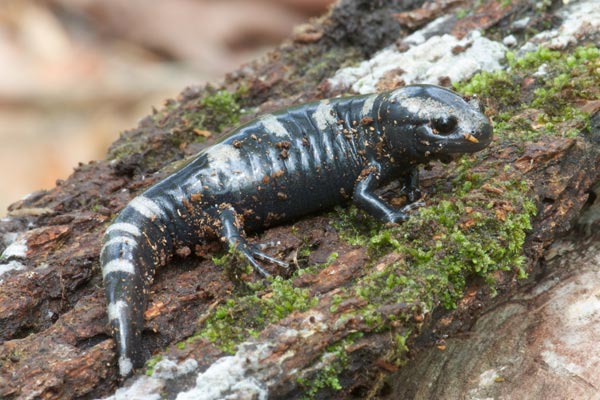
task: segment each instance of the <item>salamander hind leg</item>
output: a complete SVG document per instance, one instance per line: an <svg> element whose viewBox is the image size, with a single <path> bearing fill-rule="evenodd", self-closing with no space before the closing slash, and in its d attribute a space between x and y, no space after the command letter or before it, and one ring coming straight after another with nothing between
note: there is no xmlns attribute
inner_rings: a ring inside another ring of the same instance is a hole
<svg viewBox="0 0 600 400"><path fill-rule="evenodd" d="M232 248L239 252L256 271L265 277L271 275L258 263L257 258L284 268L289 268L288 264L264 253L255 246L248 244L244 238L243 230L236 213L232 207L224 207L219 212L219 217L221 224L221 240L228 244L230 249Z"/></svg>

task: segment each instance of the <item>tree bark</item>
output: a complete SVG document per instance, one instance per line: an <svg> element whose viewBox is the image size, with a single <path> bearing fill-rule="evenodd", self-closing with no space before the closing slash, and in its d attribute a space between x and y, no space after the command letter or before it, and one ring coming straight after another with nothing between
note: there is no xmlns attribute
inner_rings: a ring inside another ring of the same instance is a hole
<svg viewBox="0 0 600 400"><path fill-rule="evenodd" d="M467 332L481 314L514 295L524 283L532 286L545 275L545 253L558 238L573 230L582 210L588 209L598 194L593 188L600 179L600 137L597 100L598 74L588 67L592 84L586 96L569 93L568 85L559 88L567 103L591 117L588 124L554 121L552 135L537 124L546 104L530 104L541 79L532 72L507 77L517 82L521 90L501 99L499 83L479 99L498 126L501 112L513 112L511 122L518 136L519 121L530 121L526 132L541 132L532 139L511 137L508 129L483 153L449 165L435 164L421 175L427 209L442 209L444 204L463 204L457 222L462 233L476 228L480 217L501 227L514 222L513 216L526 214L529 200L536 212L521 249L526 261L478 275L475 267L456 275L467 282L462 289L450 283L443 292L427 292L430 279L439 279L439 273L424 269L422 276L410 276L390 266L399 265L416 268L417 255L401 251L396 244L402 238L375 236L379 242L352 242L347 229L364 233L375 222L351 209L307 217L293 224L275 227L250 239L255 243L278 242L273 251L302 267L312 267L305 273L284 277L282 286L295 291L292 298L307 300L302 306L293 306L278 320L261 314L267 306L276 311L279 292L268 283L256 290L247 287L260 277L237 272L228 259L226 268L215 265L211 258L221 254L216 244L193 249L201 256L177 257L159 272L151 289L143 342L148 353L179 361L194 358L198 368L178 379L154 378L165 399L194 387L197 373L226 363L242 374L227 373L242 382L259 382L253 390L235 388L233 384L221 393L222 398L244 398L244 393L272 398L369 398L419 395L416 390L402 392L413 377L402 365L409 359L416 364L423 354L445 348L445 340ZM122 207L147 187L173 172L182 160L223 137L232 121L216 114L203 99L216 94L215 87L189 87L114 143L105 160L79 165L73 175L50 190L37 192L11 206L9 217L0 221L0 250L5 251L1 265L13 268L0 276L0 398L68 399L107 396L123 384L118 378L114 345L107 328L105 304L98 258L103 231ZM377 51L395 43L399 52L413 45L401 40L417 30L429 36L448 34L460 39L475 29L485 29L488 36L497 40L515 32L519 46L528 42L528 30L559 27L568 6L559 4L539 10L531 3L517 0L509 4L444 1L437 2L348 0L339 2L328 15L302 28L293 39L268 56L227 77L219 89L233 93L237 105L249 111L241 117L243 121L274 109L353 90L333 79L337 70L358 61L373 59ZM207 337L207 323L215 323L215 309L230 304L233 317L246 323L231 354L221 340ZM437 240L442 248L458 249L455 237L439 238L433 228L408 224L402 232L431 252ZM403 64L378 77L375 88L388 89L407 82ZM554 47L566 54L576 45L598 42L597 28L578 34L572 47ZM377 293L389 293L387 285L396 285L394 293L415 291L415 296L380 298ZM447 292L461 295L450 311L442 305ZM442 15L454 15L437 26L421 28ZM391 186L384 194L401 202L399 190ZM518 278L520 264L528 271L529 279ZM454 55L468 51L470 45L450 49ZM442 73L437 83L449 85L450 78ZM597 228L596 219L590 218L585 228ZM516 191L506 182L526 183ZM208 131L213 135L203 142L198 137Z"/></svg>

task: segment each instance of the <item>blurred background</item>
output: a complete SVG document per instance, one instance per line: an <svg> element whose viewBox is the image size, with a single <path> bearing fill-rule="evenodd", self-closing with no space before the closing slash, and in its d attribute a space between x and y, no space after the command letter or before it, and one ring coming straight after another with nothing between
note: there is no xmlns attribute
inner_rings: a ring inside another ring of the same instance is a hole
<svg viewBox="0 0 600 400"><path fill-rule="evenodd" d="M56 179L66 179L78 163L103 158L108 147L123 130L134 127L139 119L150 113L152 104L159 108L165 99L176 96L185 86L219 81L227 72L235 70L239 65L260 56L290 36L295 26L325 12L332 0L0 0L0 217L6 215L6 207L32 191L54 187Z"/></svg>

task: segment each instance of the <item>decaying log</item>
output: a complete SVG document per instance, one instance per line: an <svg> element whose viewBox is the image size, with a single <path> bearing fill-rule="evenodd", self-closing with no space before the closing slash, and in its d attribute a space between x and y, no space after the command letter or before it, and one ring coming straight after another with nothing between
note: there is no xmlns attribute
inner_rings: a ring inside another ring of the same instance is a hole
<svg viewBox="0 0 600 400"><path fill-rule="evenodd" d="M216 375L225 384L213 398L297 398L307 396L326 398L392 398L403 385L389 377L404 376L403 364L409 359L418 360L421 349L443 349L445 339L467 331L482 312L512 295L525 281L532 285L543 272L544 254L557 238L572 230L581 212L599 195L592 189L600 179L600 134L598 118L598 56L582 63L595 87L577 91L566 84L557 89L584 117L542 123L544 103L520 106L540 97L541 78L530 71L498 79L520 89L502 98L499 81L479 98L501 133L489 149L460 163L436 164L422 174L426 205L420 218L434 218L426 210L452 209L458 228L446 226L447 232L469 232L484 223L512 224L520 214L524 225L531 223L519 252L525 259L478 275L476 266L455 276L466 281L463 289L458 282L449 282L442 291L427 294L428 279L442 279L439 272L425 270L421 277L391 266L411 267L419 255L403 252L398 231L423 248L422 257L441 248L457 249L457 236L443 237L424 221L375 237L374 241L352 241L345 229L355 229L363 238L376 223L349 208L313 216L259 234L250 241L278 243L272 251L309 270L260 286L258 277L235 268L235 259L225 257L225 266L216 265L212 258L224 256L216 243L192 249L196 256L178 256L159 272L151 290L143 341L149 356L160 353L166 361L189 366L175 379L159 368L154 378L134 377L132 381L169 399ZM105 160L78 166L73 175L50 190L37 192L9 207L9 217L0 221L1 252L0 301L0 398L70 399L107 396L120 386L112 340L107 330L105 304L98 258L101 236L108 223L133 197L181 165L182 160L218 140L237 119L240 106L247 110L241 120L294 103L360 90L356 82L382 90L421 79L449 85L455 65L447 65L448 74L432 75L434 67L412 78L405 64L393 65L379 74L376 63L338 71L362 60L375 60L377 51L386 48L390 58L419 48L430 37L453 44L448 57L472 54L471 61L484 63L472 49L479 48L479 36L468 36L473 29L486 28L493 51L502 46L499 41L513 34L505 43L522 46L529 41L530 31L560 27L573 6L558 4L538 10L533 2L517 1L506 4L491 0L477 7L473 1L454 2L342 0L325 17L298 31L297 36L267 57L228 76L220 88L188 88L113 144ZM214 314L228 304L231 318L248 324L237 333L236 347L206 333L208 324L218 325ZM566 45L550 33L538 42L570 54L575 47L598 42L598 28L587 21ZM270 285L280 285L305 303L292 305L278 318L265 314L265 307L289 307L269 300L288 299ZM234 117L206 101L207 97L235 103ZM392 187L383 194L402 202L398 189ZM589 0L586 16L599 12ZM462 76L466 79L488 64L483 64ZM448 59L463 68L469 60ZM413 297L397 295L410 289L417 293ZM441 15L451 16L431 25L426 25ZM455 296L453 310L443 307ZM420 37L407 35L421 26ZM527 131L531 138L515 136ZM361 68L372 71L361 76ZM512 111L512 117L498 117Z"/></svg>

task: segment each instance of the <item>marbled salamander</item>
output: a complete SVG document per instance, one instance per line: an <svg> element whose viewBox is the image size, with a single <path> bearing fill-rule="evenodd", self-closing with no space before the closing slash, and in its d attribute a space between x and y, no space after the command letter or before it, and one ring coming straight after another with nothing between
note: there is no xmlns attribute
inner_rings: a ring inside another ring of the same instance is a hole
<svg viewBox="0 0 600 400"><path fill-rule="evenodd" d="M126 376L143 364L141 341L147 293L157 266L166 264L174 249L193 245L207 239L218 238L241 253L257 271L266 274L256 259L287 265L264 254L244 241L244 230L257 230L350 200L381 221L400 222L407 219L406 209L394 209L373 192L381 183L404 176L411 202L418 196L418 165L436 159L448 161L458 154L475 152L487 146L492 138L492 128L489 121L478 109L447 89L429 85L414 85L383 93L317 101L262 116L236 129L225 140L206 149L192 162L131 201L106 231L101 256L102 270L108 306L108 317L117 345L120 374Z"/></svg>

